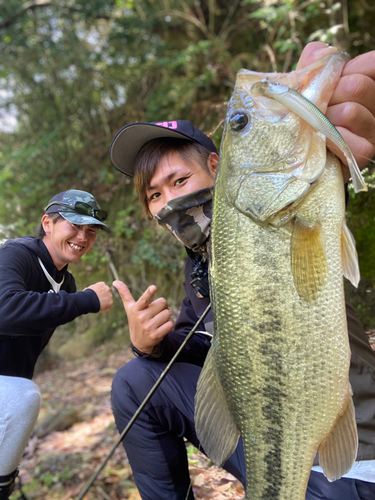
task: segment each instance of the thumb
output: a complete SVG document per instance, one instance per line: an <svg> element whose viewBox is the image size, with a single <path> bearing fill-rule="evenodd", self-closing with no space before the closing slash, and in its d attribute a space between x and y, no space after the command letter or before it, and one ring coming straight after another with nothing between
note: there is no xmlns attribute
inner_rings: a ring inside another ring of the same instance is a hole
<svg viewBox="0 0 375 500"><path fill-rule="evenodd" d="M111 284L118 290L118 291L123 303L125 310L127 310L127 308L135 303L135 301L131 293L128 288L122 281L116 280Z"/></svg>
<svg viewBox="0 0 375 500"><path fill-rule="evenodd" d="M305 46L298 62L297 66L297 70L305 67L326 56L330 54L337 52L337 49L322 42L311 42Z"/></svg>

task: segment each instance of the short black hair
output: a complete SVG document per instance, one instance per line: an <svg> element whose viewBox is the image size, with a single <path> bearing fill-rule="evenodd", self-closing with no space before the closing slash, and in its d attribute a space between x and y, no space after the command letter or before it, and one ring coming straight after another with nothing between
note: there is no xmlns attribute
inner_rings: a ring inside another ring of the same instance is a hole
<svg viewBox="0 0 375 500"><path fill-rule="evenodd" d="M53 225L54 224L59 220L64 218L57 212L55 213L47 214L49 218L53 221ZM37 239L43 239L46 234L43 227L43 226L41 222L38 228L37 233L36 235Z"/></svg>

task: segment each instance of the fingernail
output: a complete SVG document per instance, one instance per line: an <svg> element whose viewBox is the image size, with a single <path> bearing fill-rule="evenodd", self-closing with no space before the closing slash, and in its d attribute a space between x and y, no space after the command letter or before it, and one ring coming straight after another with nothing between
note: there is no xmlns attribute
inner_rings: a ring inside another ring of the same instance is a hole
<svg viewBox="0 0 375 500"><path fill-rule="evenodd" d="M318 49L313 52L313 56L316 60L317 59L321 58L329 54L337 51L337 49L327 44L325 44L325 47L322 47Z"/></svg>

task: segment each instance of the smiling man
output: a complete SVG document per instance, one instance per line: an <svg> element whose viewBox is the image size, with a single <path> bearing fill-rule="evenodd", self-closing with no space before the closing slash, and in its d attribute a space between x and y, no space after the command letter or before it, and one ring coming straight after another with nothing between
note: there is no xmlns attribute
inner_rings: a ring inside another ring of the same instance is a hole
<svg viewBox="0 0 375 500"><path fill-rule="evenodd" d="M67 323L84 314L108 311L112 307L113 301L110 288L103 282L98 282L77 293L74 277L67 271L68 264L78 262L93 246L99 228L106 229L105 220L106 214L91 194L77 190L68 190L57 195L51 199L42 218L38 238L27 236L7 241L0 249L0 500L7 500L13 488L18 466L39 412L41 400L39 389L31 380L37 360L57 327Z"/></svg>

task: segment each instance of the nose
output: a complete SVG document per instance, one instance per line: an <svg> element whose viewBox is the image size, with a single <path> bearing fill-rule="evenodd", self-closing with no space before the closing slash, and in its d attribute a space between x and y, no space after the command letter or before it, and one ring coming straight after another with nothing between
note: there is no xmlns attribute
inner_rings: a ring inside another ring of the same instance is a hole
<svg viewBox="0 0 375 500"><path fill-rule="evenodd" d="M175 198L176 198L176 194L173 189L165 189L163 193L162 199L163 201L163 206L171 200Z"/></svg>
<svg viewBox="0 0 375 500"><path fill-rule="evenodd" d="M87 240L87 231L84 227L80 228L78 226L77 231L77 239L83 241Z"/></svg>

